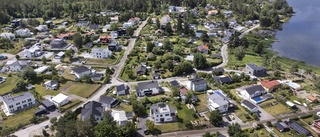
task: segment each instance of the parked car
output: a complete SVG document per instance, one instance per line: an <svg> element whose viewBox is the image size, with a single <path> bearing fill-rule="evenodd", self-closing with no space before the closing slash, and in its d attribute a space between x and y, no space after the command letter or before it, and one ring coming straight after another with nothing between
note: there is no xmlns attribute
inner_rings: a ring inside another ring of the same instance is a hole
<svg viewBox="0 0 320 137"><path fill-rule="evenodd" d="M228 121L232 121L228 115L225 116Z"/></svg>
<svg viewBox="0 0 320 137"><path fill-rule="evenodd" d="M233 120L235 120L234 116L231 114L228 116Z"/></svg>
<svg viewBox="0 0 320 137"><path fill-rule="evenodd" d="M145 135L149 135L150 134L149 130L145 129L144 132Z"/></svg>

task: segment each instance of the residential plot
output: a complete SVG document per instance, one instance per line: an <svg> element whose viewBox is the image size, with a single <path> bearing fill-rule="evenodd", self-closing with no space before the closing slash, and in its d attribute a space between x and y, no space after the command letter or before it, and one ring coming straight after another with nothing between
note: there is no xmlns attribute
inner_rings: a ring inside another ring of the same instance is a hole
<svg viewBox="0 0 320 137"><path fill-rule="evenodd" d="M90 97L98 88L100 88L101 85L99 84L95 84L79 83L72 83L72 84L68 89L69 92L76 95L86 98Z"/></svg>

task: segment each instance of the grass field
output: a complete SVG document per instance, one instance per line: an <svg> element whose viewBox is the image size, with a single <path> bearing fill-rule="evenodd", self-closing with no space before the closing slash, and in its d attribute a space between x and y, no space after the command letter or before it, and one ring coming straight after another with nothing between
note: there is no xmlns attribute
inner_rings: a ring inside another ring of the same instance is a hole
<svg viewBox="0 0 320 137"><path fill-rule="evenodd" d="M76 77L75 75L71 74L71 69L68 68L63 70L65 71L60 75L62 76L66 79L70 80L74 80Z"/></svg>
<svg viewBox="0 0 320 137"><path fill-rule="evenodd" d="M207 110L207 105L206 107L207 101L207 97L205 93L204 94L196 95L200 101L196 103L198 104L196 105L195 106L195 107L197 111L198 112L202 112Z"/></svg>
<svg viewBox="0 0 320 137"><path fill-rule="evenodd" d="M34 113L34 111L38 109L39 108L35 107L27 110L25 110L21 112L8 117L7 118L7 119L3 121L2 125L4 125L10 127L16 127L20 124L25 125L29 123L31 118L33 117Z"/></svg>
<svg viewBox="0 0 320 137"><path fill-rule="evenodd" d="M293 112L288 108L282 104L280 103L276 104L276 105L264 108L264 110L273 116L278 116L276 115L290 113Z"/></svg>
<svg viewBox="0 0 320 137"><path fill-rule="evenodd" d="M254 132L249 134L250 137L258 137L256 136L261 137L269 137L270 135L268 131L264 128L263 128L259 130L254 130Z"/></svg>
<svg viewBox="0 0 320 137"><path fill-rule="evenodd" d="M73 83L69 88L69 92L76 95L86 98L91 96L100 86L100 84L95 84L79 83Z"/></svg>
<svg viewBox="0 0 320 137"><path fill-rule="evenodd" d="M247 122L252 121L252 119L251 115L249 114L248 113L242 106L237 103L235 105L237 106L237 110L236 108L234 112L243 122ZM246 116L247 114L251 119L247 119Z"/></svg>
<svg viewBox="0 0 320 137"><path fill-rule="evenodd" d="M19 79L18 76L14 75L11 76L13 77L7 77L7 75L0 75L1 76L2 76L6 77L6 81L4 83L0 84L0 90L1 88L0 93L0 95L10 92L11 92L11 91L15 86L18 79Z"/></svg>
<svg viewBox="0 0 320 137"><path fill-rule="evenodd" d="M128 105L123 103L119 103L121 104L114 109L119 110L124 110L126 112L132 112L133 110L132 105Z"/></svg>
<svg viewBox="0 0 320 137"><path fill-rule="evenodd" d="M71 100L67 105L61 107L66 110L71 109L77 105L83 102L80 100Z"/></svg>
<svg viewBox="0 0 320 137"><path fill-rule="evenodd" d="M291 133L289 131L287 132L279 132L276 128L272 128L274 133L280 137L290 137L294 136L289 134Z"/></svg>

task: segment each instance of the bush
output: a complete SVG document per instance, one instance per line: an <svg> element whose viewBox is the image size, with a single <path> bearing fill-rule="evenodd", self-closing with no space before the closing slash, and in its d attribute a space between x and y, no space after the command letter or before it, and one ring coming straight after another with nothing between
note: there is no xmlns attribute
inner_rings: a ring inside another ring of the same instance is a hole
<svg viewBox="0 0 320 137"><path fill-rule="evenodd" d="M301 119L305 119L313 116L313 114L308 114L300 116Z"/></svg>

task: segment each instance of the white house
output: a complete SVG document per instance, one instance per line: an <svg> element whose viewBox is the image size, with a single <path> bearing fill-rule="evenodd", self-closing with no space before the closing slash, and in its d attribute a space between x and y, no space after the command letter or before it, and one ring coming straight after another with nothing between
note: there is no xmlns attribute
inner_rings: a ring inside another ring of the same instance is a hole
<svg viewBox="0 0 320 137"><path fill-rule="evenodd" d="M37 74L40 74L47 70L49 67L50 66L45 66L47 65L40 67L34 70Z"/></svg>
<svg viewBox="0 0 320 137"><path fill-rule="evenodd" d="M19 61L15 60L17 61L8 61L5 65L3 69L3 71L7 71L18 72L20 71L24 68L28 66L31 66L31 62L30 60L28 61Z"/></svg>
<svg viewBox="0 0 320 137"><path fill-rule="evenodd" d="M259 112L259 111L258 107L249 101L248 100L245 100L241 101L241 106L242 106L248 109L249 111L254 112Z"/></svg>
<svg viewBox="0 0 320 137"><path fill-rule="evenodd" d="M193 79L190 79L187 84L187 88L190 90L192 90L196 92L203 91L207 89L207 83L205 79L201 78L197 78Z"/></svg>
<svg viewBox="0 0 320 137"><path fill-rule="evenodd" d="M25 28L26 29L19 29L15 31L17 35L21 36L22 37L27 37L31 36L31 33L29 29Z"/></svg>
<svg viewBox="0 0 320 137"><path fill-rule="evenodd" d="M52 102L57 106L62 106L68 103L69 103L69 97L61 93L59 93L59 94L52 98L51 99Z"/></svg>
<svg viewBox="0 0 320 137"><path fill-rule="evenodd" d="M242 97L242 98L246 99L250 99L261 96L262 95L266 93L267 93L265 89L264 90L263 86L259 85L254 85L249 87L248 87L243 90L240 91L240 93Z"/></svg>
<svg viewBox="0 0 320 137"><path fill-rule="evenodd" d="M108 58L112 56L112 51L111 51L107 48L93 48L91 51L91 55L95 58Z"/></svg>
<svg viewBox="0 0 320 137"><path fill-rule="evenodd" d="M7 112L12 113L23 109L26 108L33 106L35 103L35 99L33 95L29 92L27 92L17 96L11 96L10 94L2 96L4 105Z"/></svg>
<svg viewBox="0 0 320 137"><path fill-rule="evenodd" d="M1 33L0 36L0 38L6 38L11 40L15 38L15 35L12 33Z"/></svg>
<svg viewBox="0 0 320 137"><path fill-rule="evenodd" d="M149 95L155 95L159 94L162 90L160 86L159 85L158 81L148 81L146 82L142 82L138 83L138 86L136 88L136 95L140 97L142 97L146 95L146 96Z"/></svg>
<svg viewBox="0 0 320 137"><path fill-rule="evenodd" d="M65 54L65 52L61 51L55 55L54 58L57 59L61 59Z"/></svg>
<svg viewBox="0 0 320 137"><path fill-rule="evenodd" d="M103 27L102 32L106 32L112 27L110 26L112 25L108 24Z"/></svg>
<svg viewBox="0 0 320 137"><path fill-rule="evenodd" d="M44 85L46 88L46 90L50 89L53 90L57 90L59 86L58 81L56 80L50 80L46 82L45 81Z"/></svg>
<svg viewBox="0 0 320 137"><path fill-rule="evenodd" d="M164 102L159 102L159 103L151 105L150 108L150 116L154 121L155 123L172 122L176 120L176 113L177 113L175 109L166 104L162 103Z"/></svg>
<svg viewBox="0 0 320 137"><path fill-rule="evenodd" d="M122 27L125 28L134 26L136 24L132 21L128 22L123 23Z"/></svg>
<svg viewBox="0 0 320 137"><path fill-rule="evenodd" d="M105 109L104 108L100 102L92 101L88 102L88 103L84 105L84 107L81 111L80 119L82 120L86 120L91 118L92 115L96 121L99 122L102 120L103 120L104 112Z"/></svg>
<svg viewBox="0 0 320 137"><path fill-rule="evenodd" d="M47 25L38 25L40 26L36 27L36 31L37 30L41 32L48 31L49 30Z"/></svg>
<svg viewBox="0 0 320 137"><path fill-rule="evenodd" d="M222 113L224 113L228 111L229 105L229 99L223 94L221 90L217 90L209 93L208 91L208 102L207 107L208 105L209 110L213 111L214 110L218 110Z"/></svg>
<svg viewBox="0 0 320 137"><path fill-rule="evenodd" d="M77 78L81 78L85 75L89 75L90 77L91 73L91 69L88 68L84 66L79 66L77 67L72 69L71 75L72 74L74 74Z"/></svg>
<svg viewBox="0 0 320 137"><path fill-rule="evenodd" d="M40 44L39 45L38 43L34 45L28 49L24 49L24 51L23 52L26 58L38 57L42 55L43 53L41 50L40 46L39 48Z"/></svg>
<svg viewBox="0 0 320 137"><path fill-rule="evenodd" d="M111 114L114 120L115 121L117 122L119 126L125 126L128 121L128 117L126 116L126 112L122 110L120 111L113 110L112 109Z"/></svg>

